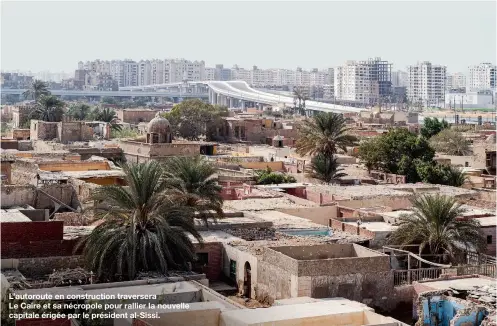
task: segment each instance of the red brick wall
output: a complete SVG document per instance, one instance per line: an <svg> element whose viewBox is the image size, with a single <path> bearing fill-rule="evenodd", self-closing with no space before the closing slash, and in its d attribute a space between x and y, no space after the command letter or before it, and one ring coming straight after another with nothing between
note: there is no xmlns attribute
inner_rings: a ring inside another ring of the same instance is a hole
<svg viewBox="0 0 497 326"><path fill-rule="evenodd" d="M358 227L356 225L352 225L350 224L344 223L344 232L346 232L352 234L358 234Z"/></svg>
<svg viewBox="0 0 497 326"><path fill-rule="evenodd" d="M47 222L24 222L0 223L1 243L14 242L21 242L21 243L33 241L48 240L63 240L63 221L51 221Z"/></svg>
<svg viewBox="0 0 497 326"><path fill-rule="evenodd" d="M208 279L212 281L217 280L221 277L223 268L222 264L222 260L223 248L222 243L204 243L202 247L201 244L195 244L196 253L208 253L208 262L207 266L203 271Z"/></svg>
<svg viewBox="0 0 497 326"><path fill-rule="evenodd" d="M223 200L234 200L238 199L236 190L234 187L231 187L227 188L223 188L221 192L221 197L222 195Z"/></svg>
<svg viewBox="0 0 497 326"><path fill-rule="evenodd" d="M338 216L341 217L353 217L356 210L351 208L343 207L339 206L338 209Z"/></svg>
<svg viewBox="0 0 497 326"><path fill-rule="evenodd" d="M81 253L81 249L74 253L74 249L79 240L80 239L68 240L52 240L42 241L20 242L3 242L2 238L1 254L2 258L31 258L40 257L63 256L70 256Z"/></svg>
<svg viewBox="0 0 497 326"><path fill-rule="evenodd" d="M342 231L343 231L342 226L343 228L343 223L340 221L335 219L331 219L331 227L333 230Z"/></svg>
<svg viewBox="0 0 497 326"><path fill-rule="evenodd" d="M306 194L305 199L306 199L313 202L320 204L321 204L321 194L319 193L307 190L306 189L305 196Z"/></svg>
<svg viewBox="0 0 497 326"><path fill-rule="evenodd" d="M40 319L27 319L17 320L16 322L16 326L71 326L71 322L70 319L58 319L54 320L50 319L44 319L38 318Z"/></svg>

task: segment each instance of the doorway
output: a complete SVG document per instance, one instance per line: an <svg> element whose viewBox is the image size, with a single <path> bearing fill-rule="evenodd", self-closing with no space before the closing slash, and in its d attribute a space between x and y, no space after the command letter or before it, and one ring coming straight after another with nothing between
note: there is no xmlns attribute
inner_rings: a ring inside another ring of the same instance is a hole
<svg viewBox="0 0 497 326"><path fill-rule="evenodd" d="M251 296L251 267L248 261L247 261L244 266L244 286L243 290L244 290L243 294L247 297L250 298Z"/></svg>

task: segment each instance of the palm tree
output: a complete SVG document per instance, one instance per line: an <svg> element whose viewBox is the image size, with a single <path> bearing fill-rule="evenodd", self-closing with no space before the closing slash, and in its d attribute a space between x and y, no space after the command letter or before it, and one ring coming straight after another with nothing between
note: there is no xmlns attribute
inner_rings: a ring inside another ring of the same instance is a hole
<svg viewBox="0 0 497 326"><path fill-rule="evenodd" d="M61 121L64 113L63 109L66 104L55 96L51 95L41 95L38 100L35 108L30 114L30 119L36 119L45 121L50 122L57 122Z"/></svg>
<svg viewBox="0 0 497 326"><path fill-rule="evenodd" d="M413 213L406 215L400 217L401 221L399 228L392 233L389 239L389 243L400 245L419 244L419 254L424 253L426 249L430 254L447 254L453 262L457 249L463 246L467 249L480 251L485 249L485 240L479 224L475 219L464 219L460 217L464 211L454 198L437 194L435 195L427 195L415 197L413 201Z"/></svg>
<svg viewBox="0 0 497 326"><path fill-rule="evenodd" d="M71 116L78 120L83 121L87 119L90 115L91 111L91 107L88 105L83 103L79 103L70 107L67 113L67 115Z"/></svg>
<svg viewBox="0 0 497 326"><path fill-rule="evenodd" d="M297 100L298 102L298 107L300 108L302 100L302 99L304 96L304 92L302 88L300 87L294 87L293 93L294 97L294 104L297 105Z"/></svg>
<svg viewBox="0 0 497 326"><path fill-rule="evenodd" d="M357 141L356 137L346 133L350 129L345 127L345 120L341 114L331 113L319 113L312 118L305 120L299 129L299 137L296 144L296 149L297 153L303 156L307 155L311 155L319 153L323 153L327 156L331 156L337 153L338 148L346 151L346 146L354 146Z"/></svg>
<svg viewBox="0 0 497 326"><path fill-rule="evenodd" d="M450 165L446 171L446 177L445 175L446 181L446 185L447 185L455 187L460 187L464 185L467 181L469 181L468 177L459 169L455 167L451 166Z"/></svg>
<svg viewBox="0 0 497 326"><path fill-rule="evenodd" d="M338 179L347 175L346 173L340 172L344 170L340 168L337 162L337 158L332 156L327 156L324 154L320 153L312 158L311 163L309 167L309 177L317 179L323 181L329 184L337 180Z"/></svg>
<svg viewBox="0 0 497 326"><path fill-rule="evenodd" d="M121 125L117 124L118 117L116 113L113 109L109 108L104 108L102 109L98 107L97 107L92 111L91 115L92 119L96 121L101 121L105 122L110 123L112 129L116 131L121 131L122 129Z"/></svg>
<svg viewBox="0 0 497 326"><path fill-rule="evenodd" d="M24 98L26 99L31 98L36 101L38 100L40 96L44 95L48 95L51 93L48 89L48 84L45 82L35 79L32 83L28 89L23 93Z"/></svg>
<svg viewBox="0 0 497 326"><path fill-rule="evenodd" d="M217 184L216 169L212 164L199 155L195 157L174 157L168 160L165 164L165 169L169 185L169 193L177 205L189 207L206 225L209 218L215 219L224 216L222 207L223 205L223 199L221 195L221 191L222 187Z"/></svg>
<svg viewBox="0 0 497 326"><path fill-rule="evenodd" d="M127 187L113 185L100 187L94 194L92 198L101 204L95 208L95 215L104 221L95 228L87 238L80 242L77 248L84 245L83 254L87 268L96 272L99 278L111 280L121 277L129 279L133 279L139 271L155 271L166 274L169 267L186 267L188 262L194 261L194 247L187 233L194 236L198 241L202 240L200 235L196 229L189 210L185 210L175 204L165 191L168 187L167 179L163 177L163 170L159 163L151 161L134 165L123 165Z"/></svg>

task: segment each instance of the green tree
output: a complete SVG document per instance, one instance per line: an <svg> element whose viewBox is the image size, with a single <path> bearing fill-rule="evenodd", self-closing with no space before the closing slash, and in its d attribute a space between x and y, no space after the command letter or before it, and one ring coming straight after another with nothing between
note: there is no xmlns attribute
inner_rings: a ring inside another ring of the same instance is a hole
<svg viewBox="0 0 497 326"><path fill-rule="evenodd" d="M439 164L435 162L427 162L418 161L416 164L416 170L421 180L426 183L438 184L452 186L457 187L461 187L468 180L465 174L460 170L456 168L449 165Z"/></svg>
<svg viewBox="0 0 497 326"><path fill-rule="evenodd" d="M339 168L339 164L337 162L337 158L332 156L326 156L320 153L312 158L311 163L309 167L309 176L316 179L320 180L328 184L334 182L340 178L345 176L348 174L341 172L344 169Z"/></svg>
<svg viewBox="0 0 497 326"><path fill-rule="evenodd" d="M400 226L390 235L389 243L399 245L420 244L419 253L442 254L448 254L452 261L459 246L463 246L467 249L476 250L479 252L483 251L485 247L485 240L479 224L476 219L460 219L461 215L464 211L454 198L437 194L435 195L426 195L413 198L413 203L412 214L408 214L400 217Z"/></svg>
<svg viewBox="0 0 497 326"><path fill-rule="evenodd" d="M297 153L303 156L308 155L313 155L318 153L322 153L328 156L336 154L338 149L345 151L347 146L354 146L357 141L356 137L347 133L351 129L346 127L345 120L343 115L334 113L319 113L311 119L306 119L300 127L298 131L298 139L296 143L296 149Z"/></svg>
<svg viewBox="0 0 497 326"><path fill-rule="evenodd" d="M360 145L358 155L362 162L364 162L368 168L373 168L388 173L401 174L406 176L408 182L416 182L420 180L416 170L416 162L420 161L425 162L432 162L434 155L434 151L429 145L428 141L424 138L416 135L403 128L390 129L388 132L365 142Z"/></svg>
<svg viewBox="0 0 497 326"><path fill-rule="evenodd" d="M106 104L112 104L116 105L120 102L113 97L102 97L100 102Z"/></svg>
<svg viewBox="0 0 497 326"><path fill-rule="evenodd" d="M26 99L30 98L36 101L43 95L50 95L50 91L48 89L48 83L47 83L37 79L32 82L30 86L23 94L24 98Z"/></svg>
<svg viewBox="0 0 497 326"><path fill-rule="evenodd" d="M420 131L421 135L426 138L428 139L437 134L444 129L450 128L448 122L443 119L442 120L438 120L438 118L425 118L423 122L423 126Z"/></svg>
<svg viewBox="0 0 497 326"><path fill-rule="evenodd" d="M78 103L78 104L71 105L66 114L72 117L77 120L82 121L87 120L90 116L92 111L90 106L84 103Z"/></svg>
<svg viewBox="0 0 497 326"><path fill-rule="evenodd" d="M118 118L118 117L114 109L109 108L105 108L95 107L92 111L90 115L91 119L95 121L100 121L110 123L112 130L116 132L120 132L122 129L121 125L117 124Z"/></svg>
<svg viewBox="0 0 497 326"><path fill-rule="evenodd" d="M214 106L197 99L193 99L184 101L174 106L170 112L163 115L170 122L174 134L180 137L190 140L199 140L202 136L206 136L208 139L213 137L215 133L215 129L223 122L222 118L228 116L228 111L225 107Z"/></svg>
<svg viewBox="0 0 497 326"><path fill-rule="evenodd" d="M301 115L305 115L305 101L309 100L308 94L307 94L306 90L302 87L295 87L293 91L295 110ZM298 102L298 107L297 105Z"/></svg>
<svg viewBox="0 0 497 326"><path fill-rule="evenodd" d="M194 215L202 220L206 225L209 218L215 219L218 217L223 217L223 199L221 195L222 188L217 182L216 169L211 163L201 156L191 157L178 157L169 158L164 165L165 174L168 182L168 191L175 204L192 210Z"/></svg>
<svg viewBox="0 0 497 326"><path fill-rule="evenodd" d="M262 170L257 172L257 184L261 185L274 184L294 183L297 181L296 180L293 176L282 173L277 173L272 171L268 166L266 170Z"/></svg>
<svg viewBox="0 0 497 326"><path fill-rule="evenodd" d="M430 141L430 145L438 152L450 155L468 155L472 152L469 147L470 143L460 132L450 129L444 129L432 137L431 137Z"/></svg>
<svg viewBox="0 0 497 326"><path fill-rule="evenodd" d="M30 113L30 119L34 119L41 120L49 122L57 122L61 121L64 114L64 109L65 103L57 98L56 96L50 95L41 95L38 99L35 109Z"/></svg>
<svg viewBox="0 0 497 326"><path fill-rule="evenodd" d="M184 209L179 205L167 194L168 184L167 178L163 177L163 170L160 164L154 161L132 165L123 165L127 187L112 185L99 187L93 194L93 199L99 204L95 210L95 215L104 221L93 230L89 236L78 244L83 247L83 254L86 266L90 270L95 271L101 280L134 279L138 272L145 271L155 271L166 274L169 268L186 268L188 262L193 262L195 251L192 242L188 237L188 233L194 236L197 240L201 241L201 237L195 227L190 210Z"/></svg>

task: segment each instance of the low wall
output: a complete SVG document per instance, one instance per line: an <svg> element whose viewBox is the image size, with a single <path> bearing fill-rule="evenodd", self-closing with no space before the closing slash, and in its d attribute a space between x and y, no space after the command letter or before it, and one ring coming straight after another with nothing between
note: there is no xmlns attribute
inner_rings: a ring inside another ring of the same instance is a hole
<svg viewBox="0 0 497 326"><path fill-rule="evenodd" d="M243 162L239 164L244 168L248 169L263 170L269 168L273 171L285 171L284 163L279 161L274 161L276 162Z"/></svg>
<svg viewBox="0 0 497 326"><path fill-rule="evenodd" d="M293 208L283 209L278 209L280 212L291 215L296 216L307 219L315 223L327 226L329 226L330 219L335 219L337 216L337 206L322 206L320 207Z"/></svg>
<svg viewBox="0 0 497 326"><path fill-rule="evenodd" d="M51 256L47 257L25 258L18 259L18 268L20 272L24 275L28 277L38 277L50 274L55 270L67 269L71 269L84 266L83 256L76 255L78 256Z"/></svg>

